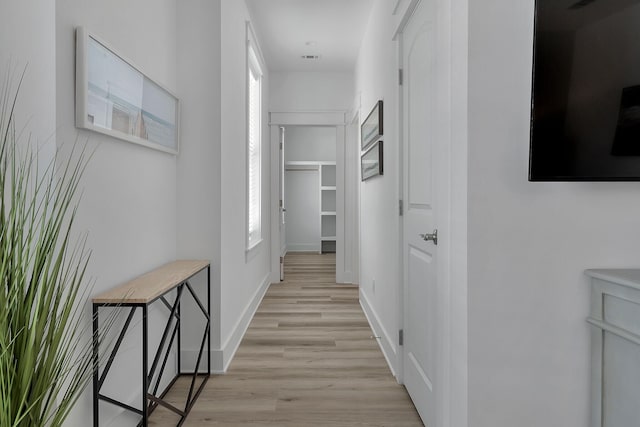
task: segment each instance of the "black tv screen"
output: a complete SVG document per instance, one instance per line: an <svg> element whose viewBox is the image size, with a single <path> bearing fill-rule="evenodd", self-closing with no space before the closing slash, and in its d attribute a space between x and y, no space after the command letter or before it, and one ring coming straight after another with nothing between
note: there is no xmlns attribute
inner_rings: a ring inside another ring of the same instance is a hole
<svg viewBox="0 0 640 427"><path fill-rule="evenodd" d="M640 0L536 0L529 172L529 181L621 181L640 180Z"/></svg>

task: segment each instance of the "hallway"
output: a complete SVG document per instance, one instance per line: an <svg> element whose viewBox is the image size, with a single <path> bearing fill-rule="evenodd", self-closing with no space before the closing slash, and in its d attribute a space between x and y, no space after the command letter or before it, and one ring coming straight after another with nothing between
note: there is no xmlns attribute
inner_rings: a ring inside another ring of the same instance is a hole
<svg viewBox="0 0 640 427"><path fill-rule="evenodd" d="M227 426L423 426L404 388L395 381L372 334L358 301L358 287L335 284L335 254L289 253L285 260L285 282L270 287L254 317L227 373L223 375L212 376L184 425L189 426L217 425ZM175 426L175 417L162 407L152 415L150 426ZM187 380L182 380L170 392L177 396L184 396Z"/></svg>

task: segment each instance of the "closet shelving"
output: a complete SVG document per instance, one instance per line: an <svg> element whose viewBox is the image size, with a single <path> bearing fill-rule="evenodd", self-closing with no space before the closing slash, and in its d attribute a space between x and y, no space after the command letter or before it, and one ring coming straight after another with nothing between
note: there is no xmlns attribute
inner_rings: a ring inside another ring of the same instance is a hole
<svg viewBox="0 0 640 427"><path fill-rule="evenodd" d="M318 193L320 200L318 218L320 222L320 252L325 253L336 252L336 162L328 161L287 161L284 166L288 170L317 170L319 174Z"/></svg>
<svg viewBox="0 0 640 427"><path fill-rule="evenodd" d="M321 252L336 252L336 162L324 162L320 166L320 202L321 212L320 216L321 226Z"/></svg>

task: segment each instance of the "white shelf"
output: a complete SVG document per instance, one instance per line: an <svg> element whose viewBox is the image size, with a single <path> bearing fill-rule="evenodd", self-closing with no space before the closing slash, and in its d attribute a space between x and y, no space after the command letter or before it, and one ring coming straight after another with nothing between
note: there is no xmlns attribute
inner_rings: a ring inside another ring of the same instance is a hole
<svg viewBox="0 0 640 427"><path fill-rule="evenodd" d="M320 241L321 253L326 252L335 252L337 243L336 232L337 213L336 196L337 191L336 172L336 166L335 162L324 162L319 166L320 180L320 190L319 194L320 198Z"/></svg>

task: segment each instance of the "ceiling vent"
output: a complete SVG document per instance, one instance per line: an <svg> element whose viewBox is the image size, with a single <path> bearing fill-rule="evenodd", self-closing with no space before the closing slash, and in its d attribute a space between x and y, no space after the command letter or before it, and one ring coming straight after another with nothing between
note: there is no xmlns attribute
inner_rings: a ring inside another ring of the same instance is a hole
<svg viewBox="0 0 640 427"><path fill-rule="evenodd" d="M569 7L569 9L575 10L576 9L580 9L585 7L596 1L597 0L580 0Z"/></svg>

